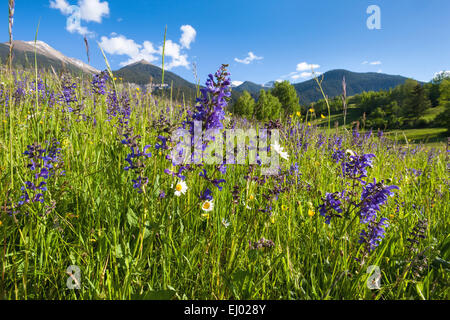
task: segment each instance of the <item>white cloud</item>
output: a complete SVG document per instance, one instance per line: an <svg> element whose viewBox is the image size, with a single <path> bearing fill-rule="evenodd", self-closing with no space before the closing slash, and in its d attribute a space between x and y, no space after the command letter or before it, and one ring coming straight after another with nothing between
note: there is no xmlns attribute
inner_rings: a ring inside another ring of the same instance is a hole
<svg viewBox="0 0 450 320"><path fill-rule="evenodd" d="M294 81L297 80L301 78L309 78L315 76L321 75L322 73L314 70L320 68L320 65L316 64L310 64L306 62L302 62L296 65L296 71L290 72L289 74L283 75L279 78L282 79L290 78Z"/></svg>
<svg viewBox="0 0 450 320"><path fill-rule="evenodd" d="M302 62L297 65L296 69L298 72L305 71L311 71L312 69L316 69L320 68L320 65L314 64L309 64L306 62Z"/></svg>
<svg viewBox="0 0 450 320"><path fill-rule="evenodd" d="M192 26L188 25L184 25L179 29L182 31L182 35L180 41L181 44L183 48L185 48L190 49L190 45L194 40L195 42L196 32L196 31Z"/></svg>
<svg viewBox="0 0 450 320"><path fill-rule="evenodd" d="M362 62L363 65L368 65L366 64L375 65L380 65L383 63L380 61L375 61L371 62L367 61Z"/></svg>
<svg viewBox="0 0 450 320"><path fill-rule="evenodd" d="M164 65L165 69L169 70L176 67L182 66L188 68L189 68L189 63L187 60L187 55L181 53L181 46L178 44L168 39L165 43L165 49L164 51L165 57L171 57L172 61L167 64ZM162 53L162 46L158 47Z"/></svg>
<svg viewBox="0 0 450 320"><path fill-rule="evenodd" d="M133 39L128 39L122 35L117 36L113 36L112 38L108 38L104 36L101 37L100 45L104 50L110 54L123 55L134 56L138 55L142 46L136 43Z"/></svg>
<svg viewBox="0 0 450 320"><path fill-rule="evenodd" d="M129 59L120 63L121 67L141 60L145 60L148 62L156 62L162 54L163 50L163 46L160 46L156 49L150 41L145 41L141 44L136 43L134 40L126 38L125 36L113 33L110 37L101 37L100 45L103 49L106 52L113 55L123 55L128 56ZM166 40L164 54L166 59L170 58L164 67L166 70L170 70L176 67L184 67L189 68L188 55L182 51L183 46L170 40Z"/></svg>
<svg viewBox="0 0 450 320"><path fill-rule="evenodd" d="M109 5L107 1L102 2L99 0L79 0L77 5L71 5L65 0L50 0L50 8L57 9L64 15L68 16L66 26L66 30L72 33L78 33L85 36L86 35L92 34L87 28L81 25L81 21L101 23L103 17L109 15Z"/></svg>
<svg viewBox="0 0 450 320"><path fill-rule="evenodd" d="M247 57L245 59L241 59L235 58L234 60L239 63L247 64L247 65L251 63L252 61L257 60L262 60L263 58L264 57L259 57L253 54L253 52L249 52Z"/></svg>
<svg viewBox="0 0 450 320"><path fill-rule="evenodd" d="M380 73L384 72L380 69L376 72Z"/></svg>
<svg viewBox="0 0 450 320"><path fill-rule="evenodd" d="M86 27L82 26L81 27L81 22L79 10L77 8L67 19L66 30L70 32L71 33L78 33L81 35L85 36L91 34L91 33Z"/></svg>
<svg viewBox="0 0 450 320"><path fill-rule="evenodd" d="M92 21L94 22L101 23L103 17L109 15L109 5L107 1L102 2L99 0L79 0L78 2L80 10L81 19L88 22Z"/></svg>
<svg viewBox="0 0 450 320"><path fill-rule="evenodd" d="M65 0L53 0L55 1L50 1L50 8L57 9L61 11L64 15L67 15L72 13L71 5Z"/></svg>
<svg viewBox="0 0 450 320"><path fill-rule="evenodd" d="M105 52L115 55L125 55L130 58L126 61L120 63L121 67L144 59L149 62L155 62L159 57L155 56L161 52L154 48L152 43L148 41L144 41L143 45L137 44L133 39L128 39L122 35L112 35L112 37L110 38L103 36L99 44Z"/></svg>

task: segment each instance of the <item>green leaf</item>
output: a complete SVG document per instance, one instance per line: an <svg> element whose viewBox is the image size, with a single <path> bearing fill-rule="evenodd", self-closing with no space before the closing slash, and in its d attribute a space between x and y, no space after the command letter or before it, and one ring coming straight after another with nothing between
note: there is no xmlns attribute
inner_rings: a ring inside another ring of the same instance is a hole
<svg viewBox="0 0 450 320"><path fill-rule="evenodd" d="M121 247L119 244L115 246L115 254L116 258L123 258L123 252Z"/></svg>
<svg viewBox="0 0 450 320"><path fill-rule="evenodd" d="M130 226L133 227L137 226L138 222L138 218L131 208L129 208L127 214L127 220Z"/></svg>
<svg viewBox="0 0 450 320"><path fill-rule="evenodd" d="M416 284L416 288L417 292L421 298L422 300L426 300L424 296L422 290L423 292L423 283L421 282L417 282Z"/></svg>

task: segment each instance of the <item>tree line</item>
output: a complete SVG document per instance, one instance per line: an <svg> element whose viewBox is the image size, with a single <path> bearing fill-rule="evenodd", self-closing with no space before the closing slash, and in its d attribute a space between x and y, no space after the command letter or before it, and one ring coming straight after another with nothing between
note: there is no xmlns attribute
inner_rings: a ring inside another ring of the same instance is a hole
<svg viewBox="0 0 450 320"><path fill-rule="evenodd" d="M263 89L261 89L257 100L254 99L248 91L244 91L243 93L232 106L231 110L234 114L249 118L254 118L258 120L267 120L283 118L289 115L301 110L299 102L299 98L295 89L288 81L277 82L272 89L267 91Z"/></svg>

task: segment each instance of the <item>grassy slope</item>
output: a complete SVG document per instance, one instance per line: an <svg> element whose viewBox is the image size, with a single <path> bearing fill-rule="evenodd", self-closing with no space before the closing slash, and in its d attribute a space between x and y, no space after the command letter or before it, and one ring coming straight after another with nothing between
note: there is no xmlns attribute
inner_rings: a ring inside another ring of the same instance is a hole
<svg viewBox="0 0 450 320"><path fill-rule="evenodd" d="M446 143L448 134L445 128L422 128L420 129L387 130L384 135L401 143L405 143L405 136L412 143L418 143L420 142L428 144ZM362 112L357 108L353 106L348 109L346 121L346 128L351 129L355 122L360 120L362 116ZM437 107L430 110L422 117L430 121L432 120L442 112L442 108ZM344 122L344 118L342 113L331 115L331 125L335 127L336 121L341 128ZM328 120L318 119L312 122L323 126L327 126ZM361 128L362 124L360 124Z"/></svg>

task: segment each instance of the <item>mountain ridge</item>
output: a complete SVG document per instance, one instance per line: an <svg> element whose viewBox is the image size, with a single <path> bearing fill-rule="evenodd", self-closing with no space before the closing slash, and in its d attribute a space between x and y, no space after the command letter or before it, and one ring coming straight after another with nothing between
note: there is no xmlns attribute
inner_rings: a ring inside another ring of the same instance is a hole
<svg viewBox="0 0 450 320"><path fill-rule="evenodd" d="M387 90L404 83L409 78L398 75L391 75L382 73L370 72L354 72L343 69L332 69L318 76L319 82L323 78L322 86L325 94L330 98L338 96L342 94L342 83L344 76L346 80L347 96L351 96L366 91L374 91ZM309 104L324 98L315 79L311 79L301 82L292 84L296 90L301 104ZM248 91L254 97L259 96L259 90L270 90L270 87L253 83L254 82L246 81L242 84L234 89L239 92Z"/></svg>
<svg viewBox="0 0 450 320"><path fill-rule="evenodd" d="M374 91L387 90L404 83L408 78L398 75L390 75L382 73L368 72L354 72L343 69L334 69L324 73L318 77L323 79L322 86L325 93L330 99L342 94L342 81L345 76L347 87L347 97L367 91ZM34 68L34 50L40 68L49 69L51 65L56 71L64 70L94 74L101 72L77 59L68 57L42 41L27 41L15 40L13 49L14 59L14 64L27 68ZM115 77L122 78L124 82L133 83L144 87L153 84L152 90L157 94L162 91L153 89L162 83L162 69L143 59L113 71ZM172 72L164 70L165 83L169 88L173 86L173 98L188 101L194 101L197 93L197 86ZM324 98L315 80L311 79L293 84L297 92L301 104L309 104ZM258 98L260 90L270 90L276 82L271 81L261 85L250 81L245 81L238 85L232 85L232 101L236 100L244 91L248 91L254 98ZM9 55L9 43L0 43L0 58L5 62Z"/></svg>

